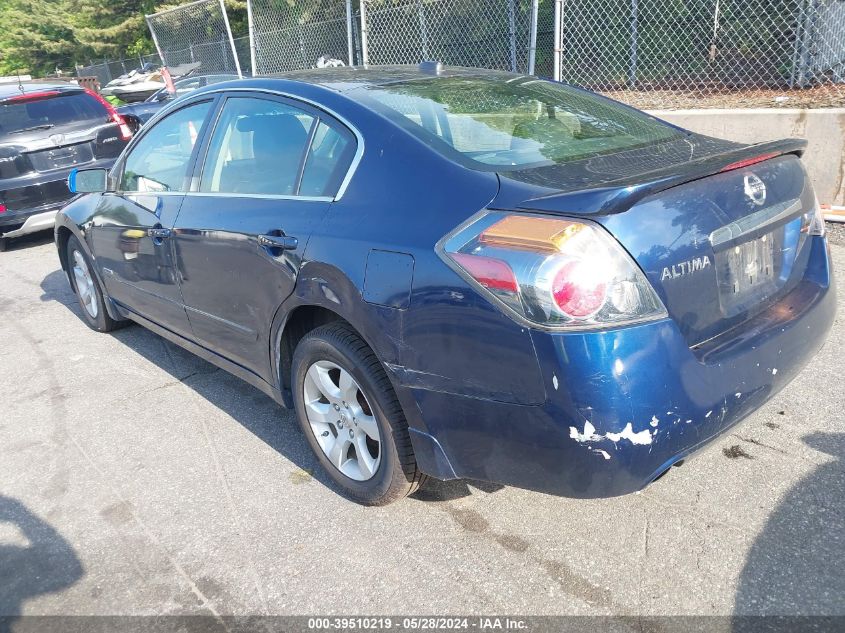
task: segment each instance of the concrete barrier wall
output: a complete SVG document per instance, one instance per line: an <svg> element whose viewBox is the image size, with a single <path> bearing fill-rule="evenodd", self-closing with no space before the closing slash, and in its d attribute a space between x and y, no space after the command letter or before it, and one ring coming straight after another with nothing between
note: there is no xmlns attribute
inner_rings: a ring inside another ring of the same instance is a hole
<svg viewBox="0 0 845 633"><path fill-rule="evenodd" d="M813 182L820 202L824 204L845 205L845 109L703 109L701 110L651 111L651 113L672 123L699 133L741 142L752 143L787 137L799 137L807 139L809 145L803 159Z"/></svg>

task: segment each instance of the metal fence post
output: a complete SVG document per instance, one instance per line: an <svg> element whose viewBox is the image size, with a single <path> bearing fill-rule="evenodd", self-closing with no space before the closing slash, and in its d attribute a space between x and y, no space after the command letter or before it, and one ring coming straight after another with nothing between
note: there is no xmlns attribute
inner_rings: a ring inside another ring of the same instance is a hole
<svg viewBox="0 0 845 633"><path fill-rule="evenodd" d="M220 6L222 13L226 31L228 35L229 42L237 73L239 78L243 78L243 75L235 46L231 28L225 6L224 0L220 0Z"/></svg>
<svg viewBox="0 0 845 633"><path fill-rule="evenodd" d="M298 23L297 28L299 44L301 59L302 57L303 68L309 68L309 62L306 55L305 48L304 36L302 27L302 23Z"/></svg>
<svg viewBox="0 0 845 633"><path fill-rule="evenodd" d="M629 85L634 88L637 78L638 32L638 0L631 0L631 20L630 29L631 33L630 54L628 78Z"/></svg>
<svg viewBox="0 0 845 633"><path fill-rule="evenodd" d="M799 57L798 72L798 88L804 88L807 84L807 71L809 62L808 58L812 41L812 34L811 30L812 22L812 12L814 0L805 0L804 7L803 23L801 33L801 49Z"/></svg>
<svg viewBox="0 0 845 633"><path fill-rule="evenodd" d="M531 0L531 9L529 29L528 73L530 76L535 74L536 51L537 45L538 22L539 0Z"/></svg>
<svg viewBox="0 0 845 633"><path fill-rule="evenodd" d="M516 72L516 36L515 13L515 0L508 0L509 39L510 45L510 62L511 72Z"/></svg>
<svg viewBox="0 0 845 633"><path fill-rule="evenodd" d="M257 49L253 10L253 0L247 0L247 17L249 38L250 60L252 75L256 76L260 74L257 64Z"/></svg>
<svg viewBox="0 0 845 633"><path fill-rule="evenodd" d="M562 49L563 35L562 31L563 27L563 0L554 0L555 4L554 9L554 23L553 46L553 79L558 82L562 80Z"/></svg>
<svg viewBox="0 0 845 633"><path fill-rule="evenodd" d="M361 0L360 3L361 38L362 65L367 66L369 62L367 23L367 0Z"/></svg>
<svg viewBox="0 0 845 633"><path fill-rule="evenodd" d="M352 0L346 0L346 19L347 39L348 63L350 66L354 66L353 45L353 33Z"/></svg>
<svg viewBox="0 0 845 633"><path fill-rule="evenodd" d="M145 15L145 20L146 22L155 46L163 66L167 67L167 61L159 43L155 30L152 25L150 20L152 15Z"/></svg>
<svg viewBox="0 0 845 633"><path fill-rule="evenodd" d="M428 51L427 38L426 24L422 0L417 0L417 8L422 49L422 56L424 60L429 59Z"/></svg>

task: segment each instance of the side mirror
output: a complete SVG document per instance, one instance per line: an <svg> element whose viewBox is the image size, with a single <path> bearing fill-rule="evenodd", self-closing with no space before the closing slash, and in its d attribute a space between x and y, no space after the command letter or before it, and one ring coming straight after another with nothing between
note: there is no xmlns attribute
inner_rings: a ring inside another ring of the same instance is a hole
<svg viewBox="0 0 845 633"><path fill-rule="evenodd" d="M108 170L104 169L74 169L69 174L67 183L70 193L99 193L107 191L107 186Z"/></svg>

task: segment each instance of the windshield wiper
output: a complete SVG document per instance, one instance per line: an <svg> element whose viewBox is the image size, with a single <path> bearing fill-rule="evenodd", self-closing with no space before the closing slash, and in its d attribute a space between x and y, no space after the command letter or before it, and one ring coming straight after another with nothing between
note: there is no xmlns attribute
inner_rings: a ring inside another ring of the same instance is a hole
<svg viewBox="0 0 845 633"><path fill-rule="evenodd" d="M53 124L42 124L21 129L10 132L10 134L24 133L24 132L40 130L45 129L50 129L56 126Z"/></svg>

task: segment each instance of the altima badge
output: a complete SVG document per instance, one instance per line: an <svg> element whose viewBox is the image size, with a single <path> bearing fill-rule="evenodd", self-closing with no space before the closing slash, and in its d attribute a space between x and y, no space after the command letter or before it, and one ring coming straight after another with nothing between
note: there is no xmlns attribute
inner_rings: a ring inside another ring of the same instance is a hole
<svg viewBox="0 0 845 633"><path fill-rule="evenodd" d="M759 206L763 205L765 203L767 193L765 184L760 178L753 174L747 174L744 178L744 191L747 197L755 204Z"/></svg>
<svg viewBox="0 0 845 633"><path fill-rule="evenodd" d="M670 267L664 267L661 277L661 282L670 279L686 276L703 270L711 266L711 262L708 255L675 264Z"/></svg>

